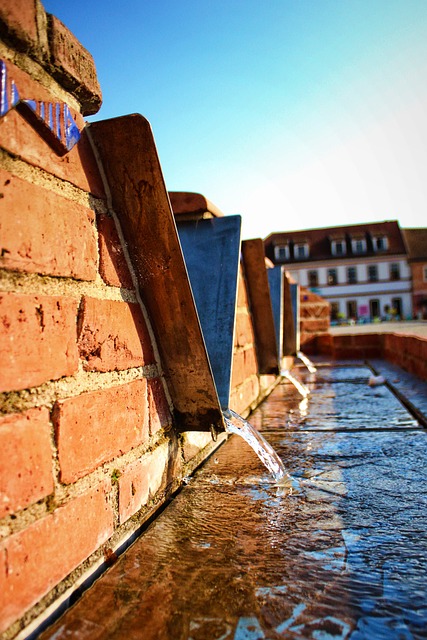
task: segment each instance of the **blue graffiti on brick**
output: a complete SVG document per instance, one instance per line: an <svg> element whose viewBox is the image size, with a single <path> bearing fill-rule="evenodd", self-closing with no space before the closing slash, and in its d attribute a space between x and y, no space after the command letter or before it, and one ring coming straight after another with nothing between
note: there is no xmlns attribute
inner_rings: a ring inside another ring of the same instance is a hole
<svg viewBox="0 0 427 640"><path fill-rule="evenodd" d="M14 79L9 77L6 63L0 59L0 119L13 109L17 110L21 115L54 150L59 155L63 155L71 150L79 140L81 135L77 125L74 120L69 107L66 103L41 101L33 99L21 99Z"/></svg>

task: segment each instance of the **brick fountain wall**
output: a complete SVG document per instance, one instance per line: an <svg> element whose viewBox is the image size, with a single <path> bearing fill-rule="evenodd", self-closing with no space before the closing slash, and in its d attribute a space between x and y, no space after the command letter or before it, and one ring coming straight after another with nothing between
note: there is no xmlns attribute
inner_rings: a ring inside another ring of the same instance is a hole
<svg viewBox="0 0 427 640"><path fill-rule="evenodd" d="M14 637L23 629L30 630L100 566L113 560L115 553L179 486L184 478L216 447L208 433L176 433L173 428L170 402L150 330L136 298L131 268L109 212L101 178L85 129L84 116L96 113L102 100L92 57L58 19L46 14L40 2L6 0L0 9L0 57L3 61L3 83L10 105L16 88L21 99L33 99L46 104L66 103L83 136L69 152L52 148L57 143L48 132L13 107L1 118L0 179L0 356L0 629L6 639ZM258 376L252 325L244 278L241 273L236 324L231 407L246 415L276 381L274 376Z"/></svg>

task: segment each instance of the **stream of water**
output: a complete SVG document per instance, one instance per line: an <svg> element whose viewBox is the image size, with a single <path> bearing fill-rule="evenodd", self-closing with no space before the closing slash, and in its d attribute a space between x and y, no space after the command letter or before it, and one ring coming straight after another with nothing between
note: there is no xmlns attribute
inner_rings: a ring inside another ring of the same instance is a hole
<svg viewBox="0 0 427 640"><path fill-rule="evenodd" d="M310 393L310 391L307 386L296 378L287 370L283 370L280 375L290 381L299 392L303 398L307 398L307 397Z"/></svg>
<svg viewBox="0 0 427 640"><path fill-rule="evenodd" d="M243 438L255 452L264 465L273 476L277 483L289 485L290 489L292 486L292 479L285 467L282 461L274 449L262 435L247 421L238 414L229 408L224 414L224 419L227 432L235 434Z"/></svg>
<svg viewBox="0 0 427 640"><path fill-rule="evenodd" d="M310 359L302 352L298 351L296 355L303 363L307 368L310 373L314 373L318 370L317 369Z"/></svg>

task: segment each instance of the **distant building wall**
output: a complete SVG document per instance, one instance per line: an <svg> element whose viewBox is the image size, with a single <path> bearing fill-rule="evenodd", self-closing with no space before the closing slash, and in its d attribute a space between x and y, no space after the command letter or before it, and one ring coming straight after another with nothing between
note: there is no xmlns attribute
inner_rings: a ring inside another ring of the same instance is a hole
<svg viewBox="0 0 427 640"><path fill-rule="evenodd" d="M413 285L413 300L414 316L420 318L427 319L427 261L425 262L414 262L411 264Z"/></svg>
<svg viewBox="0 0 427 640"><path fill-rule="evenodd" d="M412 317L412 279L407 250L402 233L397 221L383 222L270 234L264 241L266 254L275 264L283 264L292 276L300 285L325 298L331 305L331 320L348 319L365 321L396 315L403 319Z"/></svg>

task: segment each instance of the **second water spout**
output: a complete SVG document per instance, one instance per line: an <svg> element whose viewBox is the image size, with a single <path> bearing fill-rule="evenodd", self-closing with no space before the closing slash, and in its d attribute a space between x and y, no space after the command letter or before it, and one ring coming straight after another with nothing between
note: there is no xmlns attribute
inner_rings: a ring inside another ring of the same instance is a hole
<svg viewBox="0 0 427 640"><path fill-rule="evenodd" d="M310 373L314 373L318 370L317 369L310 359L301 351L297 351L297 356L303 363L307 368Z"/></svg>
<svg viewBox="0 0 427 640"><path fill-rule="evenodd" d="M303 398L305 398L309 395L310 391L306 386L291 374L288 370L283 370L285 371L281 371L281 375L284 379L285 378L291 382L299 392Z"/></svg>

